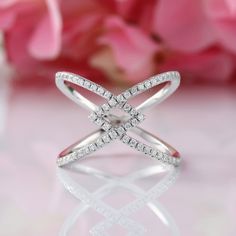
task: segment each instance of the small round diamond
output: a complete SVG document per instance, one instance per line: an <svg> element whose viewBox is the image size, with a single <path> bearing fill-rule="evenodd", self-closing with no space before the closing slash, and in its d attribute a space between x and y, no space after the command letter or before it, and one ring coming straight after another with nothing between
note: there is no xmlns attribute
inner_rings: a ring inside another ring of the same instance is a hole
<svg viewBox="0 0 236 236"><path fill-rule="evenodd" d="M130 138L126 135L124 135L122 139L123 143L128 143L130 140Z"/></svg>
<svg viewBox="0 0 236 236"><path fill-rule="evenodd" d="M91 153L90 152L88 145L85 149L85 153L87 154Z"/></svg>
<svg viewBox="0 0 236 236"><path fill-rule="evenodd" d="M102 125L103 124L103 120L101 118L97 118L95 121L96 124L98 125Z"/></svg>
<svg viewBox="0 0 236 236"><path fill-rule="evenodd" d="M80 86L83 86L84 84L84 80L80 78L79 77L78 81L77 81Z"/></svg>
<svg viewBox="0 0 236 236"><path fill-rule="evenodd" d="M135 147L137 145L137 141L135 139L131 139L129 143L130 148L131 147Z"/></svg>
<svg viewBox="0 0 236 236"><path fill-rule="evenodd" d="M113 130L109 132L109 137L110 135L111 139L115 139L118 135L115 130Z"/></svg>
<svg viewBox="0 0 236 236"><path fill-rule="evenodd" d="M134 118L134 119L131 120L131 122L132 126L137 126L139 122L138 121L138 120Z"/></svg>
<svg viewBox="0 0 236 236"><path fill-rule="evenodd" d="M97 92L99 93L97 94L103 95L104 93L104 89L102 87L98 87Z"/></svg>
<svg viewBox="0 0 236 236"><path fill-rule="evenodd" d="M125 93L123 94L126 99L130 98L131 96L131 95L129 91L125 91L127 92L123 92Z"/></svg>
<svg viewBox="0 0 236 236"><path fill-rule="evenodd" d="M104 112L108 112L110 109L110 108L108 104L104 104L100 107L102 108Z"/></svg>
<svg viewBox="0 0 236 236"><path fill-rule="evenodd" d="M143 121L145 118L146 117L142 114L140 112L137 116L137 118L139 121Z"/></svg>
<svg viewBox="0 0 236 236"><path fill-rule="evenodd" d="M145 89L143 83L142 83L138 85L138 90L142 91L143 90Z"/></svg>
<svg viewBox="0 0 236 236"><path fill-rule="evenodd" d="M123 108L124 111L129 112L131 109L131 105L127 104L125 104Z"/></svg>
<svg viewBox="0 0 236 236"><path fill-rule="evenodd" d="M156 149L152 149L151 154L152 157L156 157L157 153L157 150Z"/></svg>
<svg viewBox="0 0 236 236"><path fill-rule="evenodd" d="M96 112L96 113L98 116L102 116L103 114L103 112L101 108L99 108Z"/></svg>
<svg viewBox="0 0 236 236"><path fill-rule="evenodd" d="M97 89L97 85L96 84L92 84L90 87L90 88L94 93Z"/></svg>
<svg viewBox="0 0 236 236"><path fill-rule="evenodd" d="M132 108L129 113L130 113L131 116L134 116L138 114L138 112L133 108Z"/></svg>
<svg viewBox="0 0 236 236"><path fill-rule="evenodd" d="M143 151L144 147L145 146L141 143L138 143L137 148L137 150L142 151Z"/></svg>
<svg viewBox="0 0 236 236"><path fill-rule="evenodd" d="M109 138L108 134L105 134L102 138L105 143L109 143L110 141L110 136Z"/></svg>
<svg viewBox="0 0 236 236"><path fill-rule="evenodd" d="M157 77L153 77L151 80L152 87L153 86L154 86L158 84L159 80Z"/></svg>
<svg viewBox="0 0 236 236"><path fill-rule="evenodd" d="M90 82L89 81L85 81L84 83L84 87L87 88L91 87L90 86Z"/></svg>
<svg viewBox="0 0 236 236"><path fill-rule="evenodd" d="M119 103L125 102L126 100L123 95L118 95L116 98Z"/></svg>
<svg viewBox="0 0 236 236"><path fill-rule="evenodd" d="M99 138L98 140L97 138L96 144L98 147L102 147L104 144L103 140Z"/></svg>
<svg viewBox="0 0 236 236"><path fill-rule="evenodd" d="M124 124L124 128L127 130L131 128L133 126L128 122Z"/></svg>
<svg viewBox="0 0 236 236"><path fill-rule="evenodd" d="M91 121L95 121L97 118L97 114L93 112L93 114L92 112L89 116L89 118Z"/></svg>
<svg viewBox="0 0 236 236"><path fill-rule="evenodd" d="M144 83L144 84L146 88L150 88L151 86L151 82L149 80Z"/></svg>
<svg viewBox="0 0 236 236"><path fill-rule="evenodd" d="M158 160L162 160L163 156L163 153L162 152L158 152L157 157Z"/></svg>
<svg viewBox="0 0 236 236"><path fill-rule="evenodd" d="M108 102L111 107L114 107L117 103L117 102L113 96L109 101L110 102Z"/></svg>
<svg viewBox="0 0 236 236"><path fill-rule="evenodd" d="M110 99L112 95L109 91L106 91L104 95L104 96L106 99Z"/></svg>
<svg viewBox="0 0 236 236"><path fill-rule="evenodd" d="M136 86L134 87L132 87L131 90L132 95L133 95L137 94L138 90Z"/></svg>
<svg viewBox="0 0 236 236"><path fill-rule="evenodd" d="M108 131L112 126L107 122L105 122L102 126L102 128L106 131Z"/></svg>
<svg viewBox="0 0 236 236"><path fill-rule="evenodd" d="M123 135L121 134L125 133L125 129L123 127L119 127L118 129L117 127L117 131L119 135Z"/></svg>
<svg viewBox="0 0 236 236"><path fill-rule="evenodd" d="M152 150L151 148L145 145L144 149L144 153L150 155Z"/></svg>
<svg viewBox="0 0 236 236"><path fill-rule="evenodd" d="M95 144L90 144L89 147L90 151L95 151L97 149Z"/></svg>

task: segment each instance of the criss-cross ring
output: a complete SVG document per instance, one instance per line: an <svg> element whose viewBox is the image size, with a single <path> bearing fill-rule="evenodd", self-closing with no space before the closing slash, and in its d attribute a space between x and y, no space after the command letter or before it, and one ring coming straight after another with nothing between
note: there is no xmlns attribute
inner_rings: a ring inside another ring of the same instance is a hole
<svg viewBox="0 0 236 236"><path fill-rule="evenodd" d="M179 153L172 147L164 141L138 126L145 120L144 111L152 106L160 103L173 93L178 88L180 81L180 77L179 73L175 71L171 71L154 76L128 89L116 96L103 87L81 76L66 72L60 72L56 73L56 85L65 95L79 105L90 111L89 119L100 128L99 129L81 140L65 149L64 151L59 154L57 161L58 166L63 166L76 160L82 159L106 145L117 139L130 147L151 157L167 164L171 164L175 166L179 165L181 159ZM164 85L156 93L136 107L129 104L128 100L154 87L159 87L159 85ZM78 86L88 90L98 95L106 100L102 105L98 106L82 95L75 86ZM126 115L119 117L112 112L113 109L117 109L123 111ZM141 137L146 143L131 136L129 133L133 133L137 136Z"/></svg>

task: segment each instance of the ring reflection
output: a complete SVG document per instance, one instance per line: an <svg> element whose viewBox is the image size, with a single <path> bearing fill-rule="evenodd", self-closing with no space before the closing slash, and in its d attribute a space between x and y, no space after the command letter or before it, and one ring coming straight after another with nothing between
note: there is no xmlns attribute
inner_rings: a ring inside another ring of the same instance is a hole
<svg viewBox="0 0 236 236"><path fill-rule="evenodd" d="M104 156L93 158L97 161L92 160L85 162L75 163L63 169L58 168L58 177L65 187L80 203L66 220L61 229L60 236L70 235L79 219L84 216L89 221L87 229L87 233L79 235L98 235L102 236L115 235L127 235L131 236L140 235L155 235L159 232L158 226L155 230L157 219L161 222L165 229L166 235L180 235L178 228L174 220L158 199L175 181L179 173L179 168L171 166L161 165L154 165L141 157L137 163L137 157L129 156ZM101 217L94 221L94 215L98 215ZM125 165L125 161L127 164L126 168L122 167L121 163ZM86 213L90 212L88 217Z"/></svg>

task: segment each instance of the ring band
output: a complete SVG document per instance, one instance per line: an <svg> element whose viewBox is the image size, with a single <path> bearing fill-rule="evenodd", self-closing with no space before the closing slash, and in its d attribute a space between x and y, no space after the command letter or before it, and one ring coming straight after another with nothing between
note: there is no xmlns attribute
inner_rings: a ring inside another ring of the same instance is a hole
<svg viewBox="0 0 236 236"><path fill-rule="evenodd" d="M58 157L57 162L58 166L62 166L74 161L81 159L96 151L116 139L120 139L122 143L126 144L132 148L162 162L176 166L179 165L181 159L179 153L171 146L155 136L139 127L139 124L145 120L145 116L143 112L154 105L159 104L172 94L178 87L180 82L180 76L178 72L168 72L157 75L136 85L116 96L101 86L82 77L69 72L58 72L56 75L56 85L66 96L79 105L90 111L89 119L95 124L100 127L100 129L87 136L78 142L65 149ZM128 102L128 100L154 87L166 83L166 84L153 95L145 101L136 107L131 106ZM74 88L74 85L84 88L100 96L106 100L106 102L100 106L98 106L86 98ZM119 109L126 113L125 117L120 118L110 113L113 108ZM134 138L127 134L128 131L135 134L145 140L148 144Z"/></svg>

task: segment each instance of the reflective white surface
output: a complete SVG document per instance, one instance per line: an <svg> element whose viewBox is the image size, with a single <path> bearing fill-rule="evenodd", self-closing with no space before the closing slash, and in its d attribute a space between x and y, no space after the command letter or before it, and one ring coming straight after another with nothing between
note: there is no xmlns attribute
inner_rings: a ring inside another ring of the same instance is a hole
<svg viewBox="0 0 236 236"><path fill-rule="evenodd" d="M106 165L112 165L116 166L122 159L124 164L128 160L136 164L126 174L122 173L118 174L112 173L114 168L110 169L109 173L107 170L103 171L87 165L75 164L65 169L59 168L58 173L59 178L67 190L77 199L81 202L64 224L59 235L68 235L76 224L79 217L83 218L83 215L90 209L101 215L104 219L97 222L94 226L88 227L88 232L83 235L101 235L122 235L122 232L112 230L114 226L119 225L121 229L126 231L127 235L155 235L158 228L155 229L156 224L149 225L145 227L143 220L144 214L142 214L143 208L148 208L154 213L152 218L158 217L160 221L168 227L171 235L179 235L178 229L174 221L162 205L157 200L175 181L179 172L178 168L160 166L141 160L138 167L135 162L135 158L141 158L138 156L122 156L109 155L98 158L103 162L103 170ZM91 181L84 181L84 175L90 177ZM76 179L71 178L72 173L78 175ZM167 175L159 177L159 181L157 177L163 173ZM93 157L93 162L96 161L97 157ZM107 203L105 199L110 199ZM143 167L149 163L149 166ZM121 206L116 208L117 204ZM133 217L139 220L133 220ZM140 185L144 185L144 189ZM117 199L117 193L119 196ZM110 230L111 234L108 233Z"/></svg>
<svg viewBox="0 0 236 236"><path fill-rule="evenodd" d="M0 152L0 227L0 235L9 236L46 236L59 235L68 218L75 212L80 202L67 191L58 178L55 162L56 157L62 149L95 128L87 119L87 114L62 96L56 89L12 87L8 96L3 95L6 91L1 87L1 103L7 106L0 106L2 124ZM184 160L180 175L175 184L163 194L157 200L175 223L181 235L202 236L236 236L235 220L236 214L236 184L236 160L235 156L236 138L235 122L236 118L236 91L235 86L225 88L208 87L183 88L153 111L148 122L144 122L145 128L164 138L179 150ZM131 167L140 167L141 160L148 160L141 156L135 157L132 161L128 158L133 152L115 143L98 154L102 156L113 153L121 153L123 158L115 166L112 161L107 163L106 171L113 170L122 171L126 174L130 173ZM147 229L154 227L153 235L171 235L170 227L165 227L159 218L148 208L144 208L145 213L140 211L135 213L137 217L141 216L143 225ZM93 215L91 211L87 211L83 216L78 218L76 222L70 230L68 235L88 235L88 229L97 224L100 215ZM104 160L98 157L95 162L97 170L104 168ZM116 225L112 232L125 232L123 228ZM94 181L84 179L84 183L93 183Z"/></svg>

